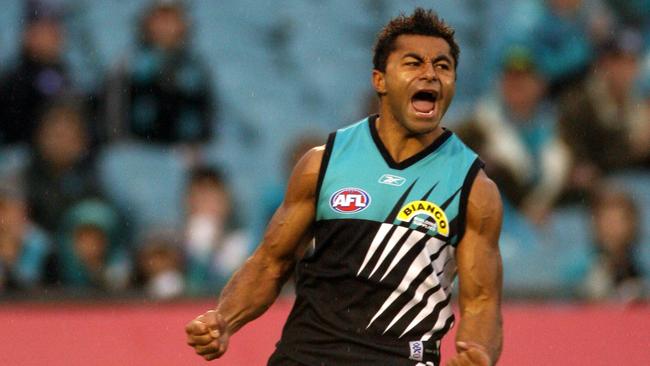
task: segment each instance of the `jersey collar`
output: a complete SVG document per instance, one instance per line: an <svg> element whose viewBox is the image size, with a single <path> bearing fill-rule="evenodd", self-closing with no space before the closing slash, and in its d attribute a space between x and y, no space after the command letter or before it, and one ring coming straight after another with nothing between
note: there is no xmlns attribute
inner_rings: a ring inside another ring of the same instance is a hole
<svg viewBox="0 0 650 366"><path fill-rule="evenodd" d="M372 138L377 148L388 166L393 169L400 170L406 169L416 163L436 150L450 138L453 132L443 128L444 130L442 134L438 137L427 147L416 154L400 162L396 162L392 157L381 140L376 127L376 122L378 118L378 115L373 115L368 118L368 124Z"/></svg>

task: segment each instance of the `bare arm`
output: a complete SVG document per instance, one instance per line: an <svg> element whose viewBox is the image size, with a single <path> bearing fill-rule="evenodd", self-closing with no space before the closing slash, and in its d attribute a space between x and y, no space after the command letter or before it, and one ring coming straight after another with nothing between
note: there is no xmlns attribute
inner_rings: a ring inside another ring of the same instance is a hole
<svg viewBox="0 0 650 366"><path fill-rule="evenodd" d="M233 276L225 287L220 296L217 308L198 317L187 325L188 344L195 348L196 352L209 360L219 357L225 352L229 337L247 323L264 313L276 299L282 287L295 265L297 253L302 251L302 247L311 234L311 230L315 217L315 206L317 182L324 149L320 147L311 150L298 162L290 178L284 201L273 216L262 241L257 250Z"/></svg>
<svg viewBox="0 0 650 366"><path fill-rule="evenodd" d="M481 171L473 184L469 197L467 211L466 232L458 247L456 254L458 269L460 293L459 300L461 317L457 334L457 354L450 365L495 365L501 353L502 340L501 296L502 288L502 266L498 243L502 220L502 205L499 193L495 184Z"/></svg>
<svg viewBox="0 0 650 366"><path fill-rule="evenodd" d="M222 292L217 310L223 317L231 333L236 331L249 321L260 315L272 304L295 265L296 253L304 242L305 237L311 234L310 230L315 217L315 194L323 148L315 148L306 154L297 165L289 182L285 199L272 218L260 246L237 273L231 279Z"/></svg>

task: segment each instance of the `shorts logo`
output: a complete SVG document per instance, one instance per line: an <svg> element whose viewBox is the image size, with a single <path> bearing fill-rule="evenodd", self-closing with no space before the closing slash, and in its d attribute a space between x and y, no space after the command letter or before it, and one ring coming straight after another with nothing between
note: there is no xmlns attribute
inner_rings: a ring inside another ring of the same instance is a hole
<svg viewBox="0 0 650 366"><path fill-rule="evenodd" d="M359 212L367 208L371 202L371 198L369 194L363 190L358 188L344 188L335 192L330 199L330 205L333 210L341 213L348 214Z"/></svg>
<svg viewBox="0 0 650 366"><path fill-rule="evenodd" d="M409 359L416 361L422 361L423 359L424 350L424 346L422 341L411 341L409 342L410 354Z"/></svg>
<svg viewBox="0 0 650 366"><path fill-rule="evenodd" d="M402 207L399 212L397 219L404 222L410 222L425 229L437 232L437 233L446 237L449 235L449 224L445 212L434 203L426 201L411 201Z"/></svg>
<svg viewBox="0 0 650 366"><path fill-rule="evenodd" d="M384 174L379 178L378 182L380 183L389 185L394 186L402 186L406 181L406 179L402 177L394 175L388 174Z"/></svg>

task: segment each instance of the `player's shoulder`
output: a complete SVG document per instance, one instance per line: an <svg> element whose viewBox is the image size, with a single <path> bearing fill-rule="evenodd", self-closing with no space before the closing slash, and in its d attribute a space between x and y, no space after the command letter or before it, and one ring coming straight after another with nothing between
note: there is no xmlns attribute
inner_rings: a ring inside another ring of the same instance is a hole
<svg viewBox="0 0 650 366"><path fill-rule="evenodd" d="M317 146L307 151L300 159L294 168L288 183L287 193L285 197L285 201L291 201L313 196L317 190L318 179L325 149L324 146Z"/></svg>
<svg viewBox="0 0 650 366"><path fill-rule="evenodd" d="M477 174L472 185L468 200L469 202L468 210L473 210L482 215L501 215L503 209L501 197L498 187L494 181L481 169L480 169Z"/></svg>
<svg viewBox="0 0 650 366"><path fill-rule="evenodd" d="M498 248L498 238L501 228L503 217L503 206L497 185L480 169L472 185L467 204L466 223L468 230L473 234L469 242L474 243L485 242L492 247ZM458 248L472 248L476 245L464 245L461 243ZM477 236L490 240L476 241ZM462 242L467 242L464 238Z"/></svg>
<svg viewBox="0 0 650 366"><path fill-rule="evenodd" d="M319 172L320 168L325 152L325 145L321 145L312 148L306 152L303 156L299 161L296 168L304 172Z"/></svg>
<svg viewBox="0 0 650 366"><path fill-rule="evenodd" d="M293 169L290 182L294 181L309 185L316 182L315 178L319 177L321 165L325 151L325 145L314 147L307 151L299 160Z"/></svg>

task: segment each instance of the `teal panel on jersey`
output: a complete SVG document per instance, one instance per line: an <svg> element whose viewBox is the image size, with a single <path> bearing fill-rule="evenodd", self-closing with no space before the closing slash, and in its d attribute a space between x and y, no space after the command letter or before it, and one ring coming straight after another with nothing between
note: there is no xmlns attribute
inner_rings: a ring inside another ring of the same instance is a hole
<svg viewBox="0 0 650 366"><path fill-rule="evenodd" d="M427 233L455 244L464 227L464 206L474 177L481 165L477 155L463 144L454 134L447 130L431 145L415 156L399 163L394 162L383 145L375 128L376 117L370 117L348 127L338 130L330 144L324 174L319 190L317 206L317 221L341 219L368 220L404 226Z"/></svg>

